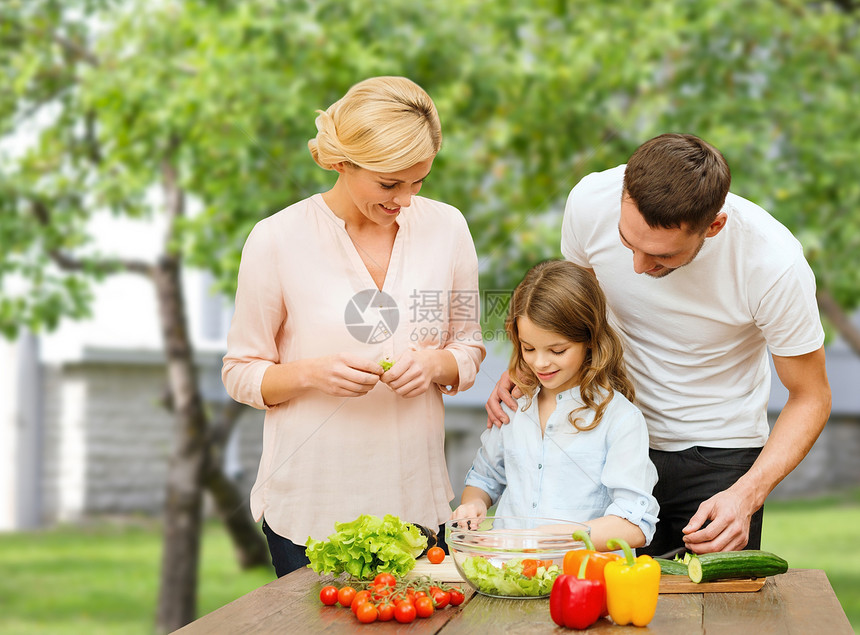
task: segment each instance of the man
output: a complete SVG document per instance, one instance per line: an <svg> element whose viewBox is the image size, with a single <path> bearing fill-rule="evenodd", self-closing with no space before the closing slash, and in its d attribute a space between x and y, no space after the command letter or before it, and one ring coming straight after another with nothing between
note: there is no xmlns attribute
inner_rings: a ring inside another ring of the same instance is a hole
<svg viewBox="0 0 860 635"><path fill-rule="evenodd" d="M650 433L651 457L660 475L654 494L661 506L656 536L644 552L659 555L682 547L697 553L760 548L763 502L775 486L801 462L823 429L830 412L830 390L825 371L824 338L815 299L815 280L796 238L762 208L729 192L730 169L719 151L693 135L665 134L644 143L624 165L585 177L570 193L564 215L561 246L564 257L593 271L606 294L613 319L625 342L625 359ZM790 395L770 434L766 410L770 386L769 348L780 380ZM509 379L505 373L487 403L488 426L507 423L500 400L515 408Z"/></svg>

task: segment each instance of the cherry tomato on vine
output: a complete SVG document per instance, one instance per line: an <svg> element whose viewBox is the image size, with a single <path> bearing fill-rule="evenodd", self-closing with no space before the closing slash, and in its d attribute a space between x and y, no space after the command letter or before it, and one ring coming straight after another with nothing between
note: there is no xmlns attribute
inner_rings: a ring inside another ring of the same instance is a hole
<svg viewBox="0 0 860 635"><path fill-rule="evenodd" d="M411 602L403 600L398 602L394 610L394 616L397 622L402 623L409 623L415 620L416 614L416 608Z"/></svg>
<svg viewBox="0 0 860 635"><path fill-rule="evenodd" d="M445 555L444 551L441 547L435 546L427 550L426 556L429 562L433 564L438 564L444 561Z"/></svg>
<svg viewBox="0 0 860 635"><path fill-rule="evenodd" d="M411 587L409 587L403 591L398 592L391 596L391 600L395 605L401 601L407 601L414 604L415 596L415 590Z"/></svg>
<svg viewBox="0 0 860 635"><path fill-rule="evenodd" d="M346 586L341 588L338 592L338 600L340 604L344 607L350 607L354 598L356 594L356 590L350 586Z"/></svg>
<svg viewBox="0 0 860 635"><path fill-rule="evenodd" d="M391 602L385 601L377 607L378 611L378 621L389 621L394 618L395 606Z"/></svg>
<svg viewBox="0 0 860 635"><path fill-rule="evenodd" d="M449 590L450 596L450 604L453 606L458 606L463 603L465 599L465 595L460 589L456 588L452 588Z"/></svg>
<svg viewBox="0 0 860 635"><path fill-rule="evenodd" d="M440 609L445 608L449 604L451 597L451 593L435 586L431 586L429 590L436 609Z"/></svg>
<svg viewBox="0 0 860 635"><path fill-rule="evenodd" d="M384 572L376 575L373 581L373 585L378 585L395 586L397 582L396 578L393 574Z"/></svg>
<svg viewBox="0 0 860 635"><path fill-rule="evenodd" d="M366 603L369 603L371 598L371 593L367 590L357 591L352 601L350 606L354 614L356 614L360 606Z"/></svg>
<svg viewBox="0 0 860 635"><path fill-rule="evenodd" d="M377 620L378 616L378 609L372 602L366 601L359 605L355 613L357 618L360 623L371 623Z"/></svg>
<svg viewBox="0 0 860 635"><path fill-rule="evenodd" d="M425 618L431 617L434 611L433 599L428 596L422 596L424 597L417 598L415 602L415 609L418 617Z"/></svg>
<svg viewBox="0 0 860 635"><path fill-rule="evenodd" d="M327 585L322 588L320 592L320 599L323 604L327 606L331 606L335 605L338 601L338 591L337 587L331 585Z"/></svg>

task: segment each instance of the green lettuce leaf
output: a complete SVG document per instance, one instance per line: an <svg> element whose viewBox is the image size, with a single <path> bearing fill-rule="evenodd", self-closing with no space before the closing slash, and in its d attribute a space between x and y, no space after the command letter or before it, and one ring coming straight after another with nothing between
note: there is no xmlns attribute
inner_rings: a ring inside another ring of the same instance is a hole
<svg viewBox="0 0 860 635"><path fill-rule="evenodd" d="M558 565L552 565L547 568L540 567L535 575L530 578L523 575L522 560L510 560L501 568L494 566L488 559L478 556L465 558L461 566L466 577L483 593L489 595L516 597L529 597L549 595L554 581L559 573Z"/></svg>
<svg viewBox="0 0 860 635"><path fill-rule="evenodd" d="M355 521L335 523L335 532L324 541L308 538L306 554L310 562L309 566L317 573L331 573L335 575L345 572L358 579L371 579L379 572L388 572L398 576L408 573L415 565L415 558L422 553L427 544L427 539L416 526L403 522L394 515L386 515L383 519L370 515L361 515Z"/></svg>

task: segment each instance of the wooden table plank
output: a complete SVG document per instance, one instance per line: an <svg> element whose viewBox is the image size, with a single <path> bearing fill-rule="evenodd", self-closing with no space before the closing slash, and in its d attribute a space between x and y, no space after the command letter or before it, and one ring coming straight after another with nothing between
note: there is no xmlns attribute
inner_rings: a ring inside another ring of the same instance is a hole
<svg viewBox="0 0 860 635"><path fill-rule="evenodd" d="M854 632L823 571L794 569L777 576L770 577L760 592L756 593L727 595L718 593L704 594L703 623L708 634L736 634L739 623L758 635L769 635L823 633L830 635L853 635Z"/></svg>
<svg viewBox="0 0 860 635"><path fill-rule="evenodd" d="M703 594L703 622L705 630L708 634L737 634L738 623L743 623L748 632L762 635L788 632L787 613L782 597L770 577L760 592L754 593L738 594L730 596L719 593Z"/></svg>
<svg viewBox="0 0 860 635"><path fill-rule="evenodd" d="M476 594L468 604L460 617L447 624L443 635L473 635L477 633L503 633L511 635L558 632L549 614L549 603L548 599L522 600L509 600L488 597ZM702 633L702 594L670 594L659 596L656 614L648 627L649 632L672 635L694 635ZM616 625L608 618L603 618L587 629L589 633L643 633L642 629L631 625L623 626Z"/></svg>
<svg viewBox="0 0 860 635"><path fill-rule="evenodd" d="M307 568L272 582L199 619L176 632L181 635L233 635L296 632L319 633L358 633L369 635L375 632L448 635L493 632L523 634L560 632L550 618L547 599L531 600L507 600L483 596L464 586L468 600L462 605L437 611L430 619L416 619L412 624L402 625L395 622L360 625L349 610L341 607L325 607L318 601L319 589L332 581L331 577L321 577ZM853 635L853 630L823 571L791 569L785 574L769 578L760 592L722 593L716 592L660 595L655 616L646 629L650 634L693 635L707 633L805 634L823 632L829 635ZM617 626L606 617L588 629L588 633L642 633L643 629L631 626Z"/></svg>
<svg viewBox="0 0 860 635"><path fill-rule="evenodd" d="M310 569L301 569L259 588L176 631L174 635L256 635L292 633L358 633L370 635L377 629L383 629L385 633L434 634L439 632L468 605L469 600L459 607L450 607L437 611L429 618L416 620L410 624L400 624L394 621L384 623L360 624L349 609L340 606L326 607L320 603L319 594L321 588L335 580L330 576L321 577ZM473 593L470 588L463 588L468 599ZM344 580L339 579L334 582L337 586L344 586Z"/></svg>
<svg viewBox="0 0 860 635"><path fill-rule="evenodd" d="M813 569L804 570L794 569L784 574L770 578L778 591L782 600L782 607L787 613L788 630L783 632L800 635L806 633L825 633L829 635L853 635L854 631L823 570Z"/></svg>

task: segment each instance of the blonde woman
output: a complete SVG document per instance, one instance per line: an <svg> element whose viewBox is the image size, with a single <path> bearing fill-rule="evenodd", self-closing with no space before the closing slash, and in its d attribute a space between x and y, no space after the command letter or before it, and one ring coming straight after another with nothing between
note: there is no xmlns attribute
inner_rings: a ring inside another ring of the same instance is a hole
<svg viewBox="0 0 860 635"><path fill-rule="evenodd" d="M323 539L334 531L334 522L352 520L361 514L391 515L435 529L448 518L453 494L445 463L442 395L470 388L485 354L479 324L477 256L464 218L456 208L418 195L441 145L441 129L435 106L425 91L407 78L378 76L358 83L317 118L318 135L308 143L312 158L324 169L338 173L332 189L303 200L259 222L251 232L242 253L235 307L222 373L223 383L233 399L266 411L261 462L251 497L252 515L263 524L278 577L307 564L304 546L308 538Z"/></svg>

